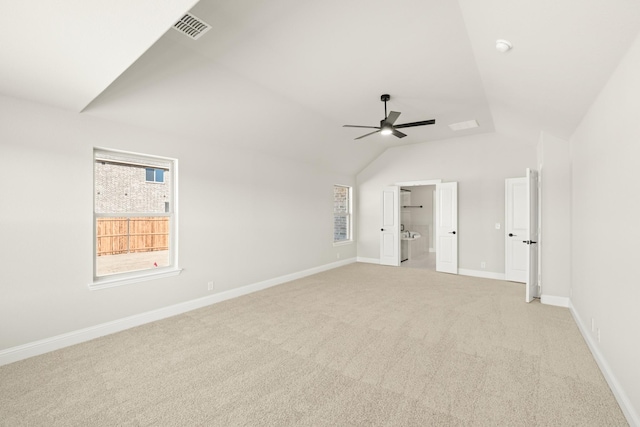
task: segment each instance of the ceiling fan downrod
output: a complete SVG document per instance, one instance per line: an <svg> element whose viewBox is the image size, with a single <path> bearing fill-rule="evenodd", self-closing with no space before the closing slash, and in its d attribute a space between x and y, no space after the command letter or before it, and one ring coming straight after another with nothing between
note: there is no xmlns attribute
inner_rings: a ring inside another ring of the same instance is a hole
<svg viewBox="0 0 640 427"><path fill-rule="evenodd" d="M381 95L381 101L385 102L384 103L385 113L384 117L385 119L388 117L387 110L387 101L390 100L390 95L388 94L385 94Z"/></svg>

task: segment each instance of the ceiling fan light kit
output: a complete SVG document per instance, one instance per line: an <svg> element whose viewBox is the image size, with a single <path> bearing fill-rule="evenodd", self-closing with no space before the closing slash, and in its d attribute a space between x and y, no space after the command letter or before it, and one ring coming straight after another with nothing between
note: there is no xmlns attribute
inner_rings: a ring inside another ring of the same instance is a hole
<svg viewBox="0 0 640 427"><path fill-rule="evenodd" d="M388 135L392 134L398 138L402 138L407 135L397 130L399 128L404 128L435 124L435 119L409 123L394 125L401 113L399 112L392 111L387 114L387 108L386 104L390 99L390 94L383 94L380 99L385 105L385 118L380 121L380 126L343 125L343 127L363 128L370 129L376 129L376 130L356 138L354 139L357 140L378 133L382 135Z"/></svg>

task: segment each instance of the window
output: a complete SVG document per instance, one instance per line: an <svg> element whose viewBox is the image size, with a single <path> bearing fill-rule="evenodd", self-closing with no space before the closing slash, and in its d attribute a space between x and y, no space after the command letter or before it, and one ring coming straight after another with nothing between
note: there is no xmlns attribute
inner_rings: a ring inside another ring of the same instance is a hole
<svg viewBox="0 0 640 427"><path fill-rule="evenodd" d="M165 170L164 169L154 168L146 168L146 181L149 182L153 182L164 183L164 174Z"/></svg>
<svg viewBox="0 0 640 427"><path fill-rule="evenodd" d="M176 243L177 218L175 200L177 160L153 156L102 149L94 149L94 280L90 288L100 288L105 283L113 287L115 282L131 282L159 276L177 274Z"/></svg>
<svg viewBox="0 0 640 427"><path fill-rule="evenodd" d="M351 213L352 215L351 198L352 188L347 186L335 185L333 194L334 210L334 243L347 242L351 241L352 235L352 228Z"/></svg>

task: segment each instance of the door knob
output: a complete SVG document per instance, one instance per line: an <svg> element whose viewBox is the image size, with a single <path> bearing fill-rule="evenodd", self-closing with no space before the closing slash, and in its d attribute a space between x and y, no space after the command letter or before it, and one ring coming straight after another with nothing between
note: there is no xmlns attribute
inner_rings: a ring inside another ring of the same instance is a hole
<svg viewBox="0 0 640 427"><path fill-rule="evenodd" d="M511 233L508 234L509 237L512 237L517 236Z"/></svg>
<svg viewBox="0 0 640 427"><path fill-rule="evenodd" d="M449 232L449 234L454 234L455 236L456 232L457 231L451 231L453 232Z"/></svg>
<svg viewBox="0 0 640 427"><path fill-rule="evenodd" d="M384 228L381 228L381 231L384 231Z"/></svg>
<svg viewBox="0 0 640 427"><path fill-rule="evenodd" d="M530 240L526 240L522 242L525 243L529 245L534 244L538 243L537 242Z"/></svg>

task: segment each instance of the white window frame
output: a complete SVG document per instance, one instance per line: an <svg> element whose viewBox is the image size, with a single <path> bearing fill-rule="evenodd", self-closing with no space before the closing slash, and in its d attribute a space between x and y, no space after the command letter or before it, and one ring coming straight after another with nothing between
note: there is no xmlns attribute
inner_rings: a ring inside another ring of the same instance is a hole
<svg viewBox="0 0 640 427"><path fill-rule="evenodd" d="M348 238L345 240L335 241L335 218L336 214L342 215L342 213L335 212L335 200L332 199L334 206L332 218L333 220L333 246L338 246L345 245L353 243L353 187L348 185L336 184L332 187L332 195L336 187L342 187L348 189L348 212L344 214L347 219L348 228L347 226Z"/></svg>
<svg viewBox="0 0 640 427"><path fill-rule="evenodd" d="M87 286L92 290L97 290L130 284L155 279L179 275L182 270L178 265L178 159L99 147L94 147L92 161L93 166L92 170L93 190L93 219L92 223L93 247L93 281ZM146 159L158 159L171 164L169 171L171 175L170 183L171 187L169 204L170 212L157 213L139 212L134 213L130 212L117 214L109 213L97 213L95 205L96 181L95 162L100 153L107 153L119 154L139 158L142 162ZM97 276L97 236L96 223L98 217L112 217L116 215L122 217L169 217L169 265L152 269L140 270L113 274L106 276Z"/></svg>

